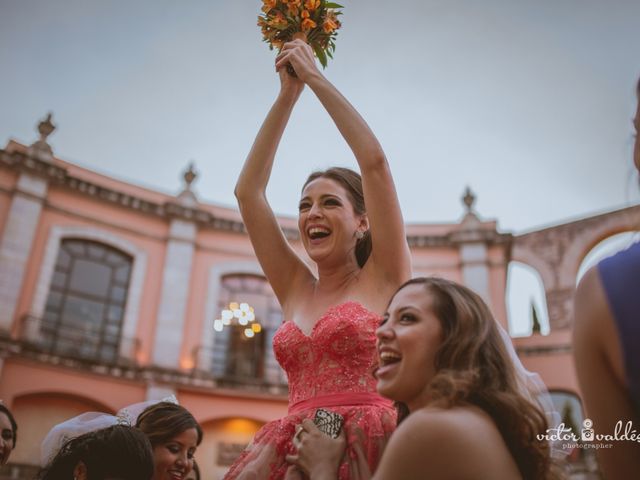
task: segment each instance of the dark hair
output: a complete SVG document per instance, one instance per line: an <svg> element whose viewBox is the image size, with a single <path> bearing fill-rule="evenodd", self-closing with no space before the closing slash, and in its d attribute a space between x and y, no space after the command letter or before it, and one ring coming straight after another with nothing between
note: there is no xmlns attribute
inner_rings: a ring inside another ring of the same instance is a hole
<svg viewBox="0 0 640 480"><path fill-rule="evenodd" d="M177 404L169 402L159 402L148 407L140 414L135 425L149 438L152 447L168 441L185 431L191 428L195 428L197 432L197 446L201 443L203 435L201 427L190 412L183 407Z"/></svg>
<svg viewBox="0 0 640 480"><path fill-rule="evenodd" d="M12 428L13 441L13 445L12 449L16 447L18 426L13 415L6 405L0 402L0 413L4 413L8 418Z"/></svg>
<svg viewBox="0 0 640 480"><path fill-rule="evenodd" d="M201 475L199 467L197 463L194 458L193 463L193 469L192 469L195 474L196 480L200 480L201 479Z"/></svg>
<svg viewBox="0 0 640 480"><path fill-rule="evenodd" d="M435 277L423 277L410 280L402 285L393 296L408 285L422 285L431 296L433 312L440 322L443 340L435 355L436 374L428 386L432 405L444 408L467 404L475 405L491 416L525 480L536 480L554 478L557 473L553 464L548 443L536 440L536 435L547 433L547 421L542 409L523 394L519 388L515 368L491 312L481 297L468 288L451 281Z"/></svg>
<svg viewBox="0 0 640 480"><path fill-rule="evenodd" d="M104 480L108 478L116 478L124 480L150 480L154 473L154 461L150 442L143 433L136 429L125 425L115 425L110 427L87 433L66 442L57 454L46 467L39 472L37 478L41 480L49 480L72 479L75 467L82 462L86 467L88 480Z"/></svg>
<svg viewBox="0 0 640 480"><path fill-rule="evenodd" d="M303 189L311 182L319 178L327 178L332 180L344 187L350 197L352 206L356 214L361 215L366 213L361 175L353 170L342 167L333 167L323 171L318 171L311 173L305 182L302 188ZM372 242L370 232L368 229L362 238L356 241L355 254L358 265L362 268L370 256L372 249Z"/></svg>

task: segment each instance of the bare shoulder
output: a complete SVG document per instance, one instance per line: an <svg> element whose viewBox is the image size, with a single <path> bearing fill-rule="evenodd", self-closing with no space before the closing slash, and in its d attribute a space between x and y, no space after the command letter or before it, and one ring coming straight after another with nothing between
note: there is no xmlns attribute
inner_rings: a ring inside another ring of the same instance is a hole
<svg viewBox="0 0 640 480"><path fill-rule="evenodd" d="M573 331L575 355L581 364L577 367L585 366L592 362L601 362L603 356L621 382L624 376L619 343L612 316L599 275L597 266L589 269L581 279L576 289L574 300L574 327Z"/></svg>
<svg viewBox="0 0 640 480"><path fill-rule="evenodd" d="M576 311L576 327L585 329L591 327L594 322L602 322L604 316L608 315L608 308L600 280L597 267L596 265L586 272L578 284L576 290L574 299Z"/></svg>
<svg viewBox="0 0 640 480"><path fill-rule="evenodd" d="M499 435L497 428L491 417L479 408L470 406L462 406L446 409L430 407L419 410L408 418L414 417L412 422L407 422L407 429L423 432L424 440L431 442L440 442L445 438L452 446L461 447L475 443L478 438L485 438L489 435L495 434Z"/></svg>
<svg viewBox="0 0 640 480"><path fill-rule="evenodd" d="M398 428L392 437L382 458L375 479L400 478L412 479L424 478L426 473L432 479L445 478L472 479L493 478L520 478L517 468L497 428L489 416L481 410L474 407L458 407L449 409L425 408L411 414ZM459 461L463 454L465 462Z"/></svg>

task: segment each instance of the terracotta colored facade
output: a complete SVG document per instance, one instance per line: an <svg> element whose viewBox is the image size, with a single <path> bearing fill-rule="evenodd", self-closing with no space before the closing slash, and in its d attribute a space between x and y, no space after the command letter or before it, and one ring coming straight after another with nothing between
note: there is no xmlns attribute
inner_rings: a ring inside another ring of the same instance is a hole
<svg viewBox="0 0 640 480"><path fill-rule="evenodd" d="M40 125L41 139L30 147L11 141L0 153L0 397L14 412L20 427L19 443L5 472L21 469L24 473L39 462L39 443L53 424L91 409L112 413L129 404L174 394L202 424L206 437L196 456L206 479L219 478L228 464L262 424L287 413L286 378L279 369L270 348L271 336L282 319L259 266L237 211L200 203L190 189L194 172L186 171L184 192L175 197L121 182L55 158L46 142L48 128L45 121ZM598 241L614 233L631 229L640 206L519 236L498 232L496 222L481 221L473 212L473 196L468 193L464 200L468 210L462 220L456 223L407 225L415 275L440 275L469 285L487 300L499 322L507 326L505 294L509 261L517 260L535 267L543 278L551 322L551 335L514 339L526 367L539 372L549 388L579 395L571 355L571 297L580 261ZM249 339L238 326L215 331L214 322L231 301L251 303L262 330ZM280 218L281 226L298 251L302 252L294 218Z"/></svg>

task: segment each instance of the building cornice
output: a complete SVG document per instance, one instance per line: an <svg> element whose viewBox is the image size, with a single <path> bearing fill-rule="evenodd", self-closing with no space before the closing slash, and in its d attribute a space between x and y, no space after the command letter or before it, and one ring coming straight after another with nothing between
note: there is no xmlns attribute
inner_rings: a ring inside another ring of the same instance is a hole
<svg viewBox="0 0 640 480"><path fill-rule="evenodd" d="M196 223L199 228L242 234L246 233L243 223L238 220L217 216L201 208L183 205L176 199L160 203L114 189L70 174L67 168L21 151L8 151L0 148L0 166L19 172L24 172L44 178L52 185L119 207L132 210L138 213L166 220L179 219ZM472 242L478 242L490 245L501 245L509 248L513 238L513 234L500 232L481 226L473 229L457 229L442 235L407 235L409 247L418 248L450 247ZM286 237L290 240L298 240L300 235L296 228L282 227Z"/></svg>
<svg viewBox="0 0 640 480"><path fill-rule="evenodd" d="M148 215L169 220L176 218L197 223L201 227L230 232L239 233L245 233L243 222L216 216L209 212L202 209L182 205L175 201L168 201L164 203L160 203L148 200L141 197L106 187L90 181L71 175L66 168L51 163L19 151L8 152L0 149L0 165L18 172L24 172L45 178L50 184L87 196L100 201ZM287 237L296 238L298 234L295 229L284 229Z"/></svg>
<svg viewBox="0 0 640 480"><path fill-rule="evenodd" d="M448 247L460 245L468 243L483 243L490 246L497 245L510 246L514 236L510 233L501 233L494 230L471 230L469 231L453 231L443 235L408 235L407 239L410 247L421 248Z"/></svg>

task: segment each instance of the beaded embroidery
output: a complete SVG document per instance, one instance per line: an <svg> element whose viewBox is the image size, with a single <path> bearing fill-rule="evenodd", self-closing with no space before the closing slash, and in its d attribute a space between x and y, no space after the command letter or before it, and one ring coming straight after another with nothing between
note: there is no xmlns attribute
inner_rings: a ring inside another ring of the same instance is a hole
<svg viewBox="0 0 640 480"><path fill-rule="evenodd" d="M289 405L320 396L341 393L374 393L376 381L371 373L376 364L375 333L380 321L379 317L357 302L350 301L330 308L317 321L309 335L305 335L297 325L290 321L282 324L274 336L273 344L277 360L286 372L289 380ZM396 414L392 408L371 405L330 407L330 410L342 415L348 443L346 459L340 467L339 476L341 480L367 478L375 468L388 438L396 425ZM230 469L224 480L249 478L254 479L300 479L304 477L284 460L285 455L296 452L291 440L295 432L295 425L307 418L313 418L316 409L311 409L268 423L256 434L255 438Z"/></svg>

